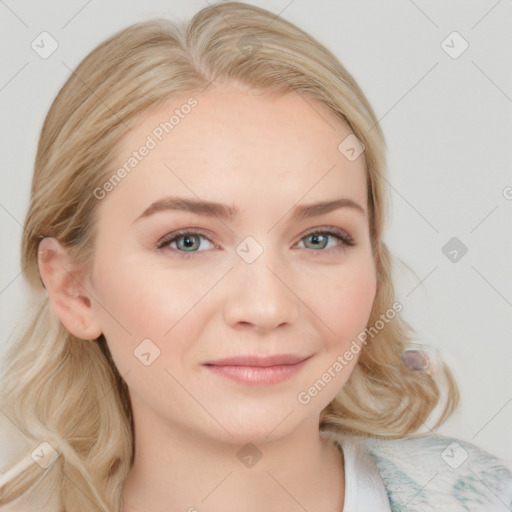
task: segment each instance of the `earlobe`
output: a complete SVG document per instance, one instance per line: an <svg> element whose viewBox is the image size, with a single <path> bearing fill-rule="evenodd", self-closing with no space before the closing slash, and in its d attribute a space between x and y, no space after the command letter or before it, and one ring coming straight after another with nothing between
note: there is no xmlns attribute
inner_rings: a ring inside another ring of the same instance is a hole
<svg viewBox="0 0 512 512"><path fill-rule="evenodd" d="M44 237L39 245L38 254L38 265L42 282L47 291L52 308L63 324L74 336L81 339L90 340L98 338L102 333L101 326L91 305L90 293L84 286L84 276L82 271L74 264L68 250L56 239L51 237Z"/></svg>

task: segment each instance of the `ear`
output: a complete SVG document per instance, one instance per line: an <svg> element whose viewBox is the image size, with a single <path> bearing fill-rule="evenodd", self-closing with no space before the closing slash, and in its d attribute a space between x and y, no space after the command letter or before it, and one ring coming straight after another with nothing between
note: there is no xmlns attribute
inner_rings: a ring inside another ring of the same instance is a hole
<svg viewBox="0 0 512 512"><path fill-rule="evenodd" d="M90 340L98 338L102 333L101 327L91 306L90 294L84 287L85 278L82 271L74 264L67 249L54 238L46 237L39 243L38 254L38 265L41 278L48 293L51 306L53 310L70 333L79 339Z"/></svg>

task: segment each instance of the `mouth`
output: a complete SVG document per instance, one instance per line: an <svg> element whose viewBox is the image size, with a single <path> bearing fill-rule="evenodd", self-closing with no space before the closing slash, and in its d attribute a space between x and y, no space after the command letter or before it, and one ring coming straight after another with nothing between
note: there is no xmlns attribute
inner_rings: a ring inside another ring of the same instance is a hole
<svg viewBox="0 0 512 512"><path fill-rule="evenodd" d="M303 356L291 354L280 354L269 356L246 355L223 359L205 363L203 366L212 372L217 375L234 381L240 384L249 385L270 385L282 382L290 378L298 372L306 363L311 356Z"/></svg>

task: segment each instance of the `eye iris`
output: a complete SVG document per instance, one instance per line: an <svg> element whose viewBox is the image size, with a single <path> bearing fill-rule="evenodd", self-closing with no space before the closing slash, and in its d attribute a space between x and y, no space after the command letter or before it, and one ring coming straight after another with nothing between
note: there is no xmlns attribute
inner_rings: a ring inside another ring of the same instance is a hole
<svg viewBox="0 0 512 512"><path fill-rule="evenodd" d="M195 236L185 235L183 236L182 236L177 239L177 244L179 248L180 246L180 241L184 241L185 244L183 248L187 250L190 249L197 249L199 245L198 240L199 237Z"/></svg>
<svg viewBox="0 0 512 512"><path fill-rule="evenodd" d="M314 248L318 248L318 245L315 246L315 244L318 244L320 238L321 238L325 239L323 240L324 244L323 244L322 248L325 248L326 244L327 244L328 238L326 235L318 234L311 234L313 235L309 235L308 239L309 238L313 241L314 247ZM320 241L320 245L322 242L323 241Z"/></svg>

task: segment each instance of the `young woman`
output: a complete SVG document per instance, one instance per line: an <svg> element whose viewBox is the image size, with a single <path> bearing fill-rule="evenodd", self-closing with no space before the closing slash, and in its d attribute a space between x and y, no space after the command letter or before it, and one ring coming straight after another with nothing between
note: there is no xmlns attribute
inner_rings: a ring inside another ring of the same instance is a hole
<svg viewBox="0 0 512 512"><path fill-rule="evenodd" d="M265 10L234 1L206 7L183 29L163 20L132 25L105 42L84 59L61 90L50 109L41 134L23 240L23 269L41 304L25 334L12 347L6 359L0 396L0 409L31 443L31 450L2 475L0 497L3 511L236 511L504 511L512 501L512 476L499 460L465 441L446 438L424 428L439 404L436 428L455 410L458 388L445 364L409 347L411 330L400 314L402 306L393 293L390 255L382 237L386 211L384 141L374 113L357 84L332 53L300 29Z"/></svg>

